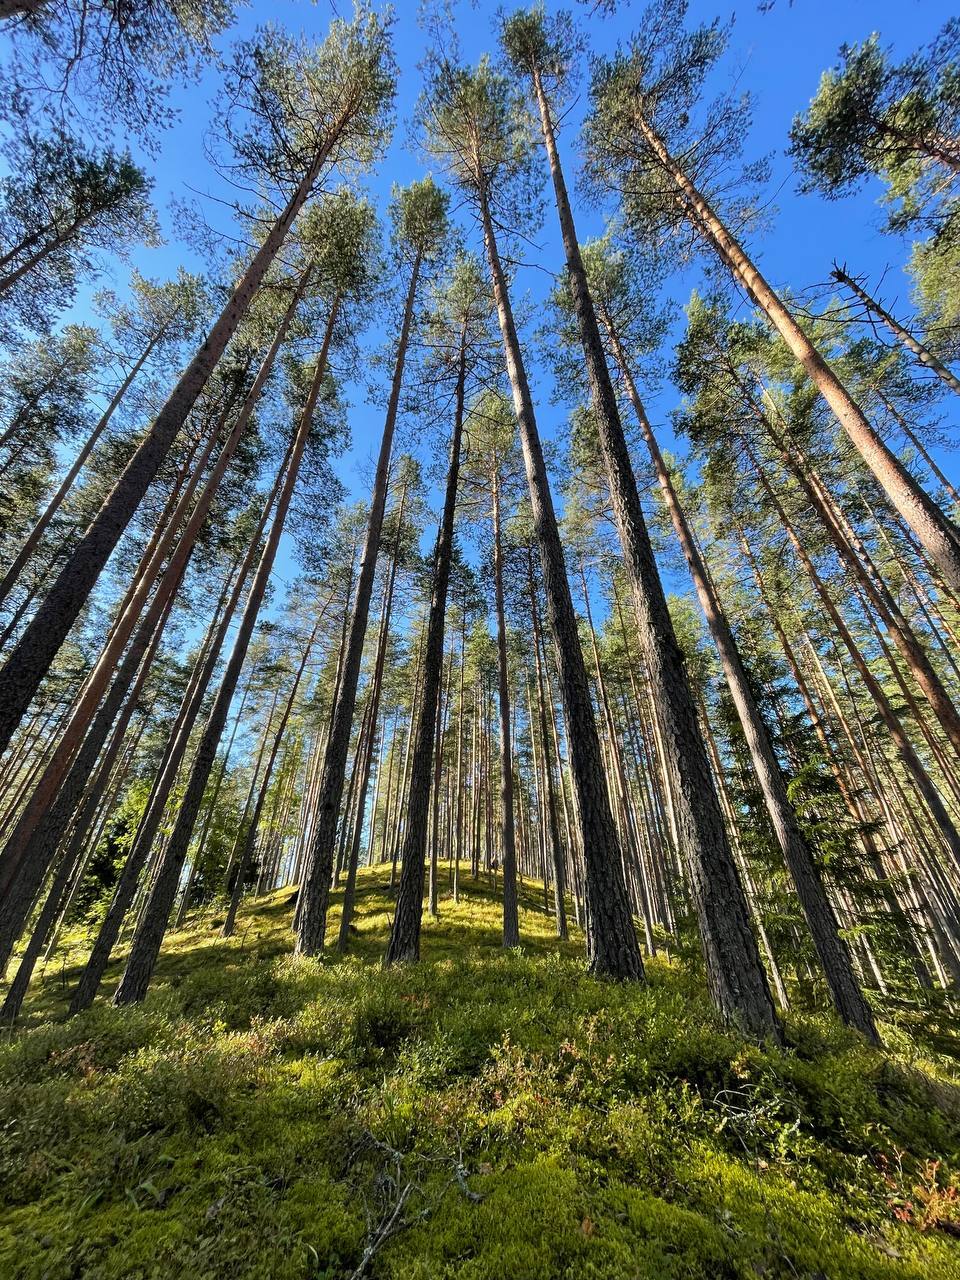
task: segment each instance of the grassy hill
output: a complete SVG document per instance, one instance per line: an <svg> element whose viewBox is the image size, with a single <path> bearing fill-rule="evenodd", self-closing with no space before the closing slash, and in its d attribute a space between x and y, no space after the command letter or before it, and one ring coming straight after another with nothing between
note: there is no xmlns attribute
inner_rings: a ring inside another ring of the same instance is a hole
<svg viewBox="0 0 960 1280"><path fill-rule="evenodd" d="M534 887L524 891L522 955L500 951L498 904L468 878L462 902L442 901L440 920L425 922L422 964L386 973L379 966L389 923L385 876L378 871L361 873L355 953L346 960L298 961L290 955L291 894L278 893L244 909L236 940L220 941L208 914L168 941L149 1000L123 1012L101 1004L70 1023L59 1020L72 972L48 973L29 1006L27 1026L0 1044L0 1276L36 1280L99 1280L144 1277L457 1280L719 1280L737 1277L846 1280L935 1280L960 1276L960 1093L945 1065L869 1050L827 1018L790 1017L788 1051L763 1051L718 1026L697 980L666 961L650 962L647 988L620 988L586 978L580 940L558 946Z"/></svg>

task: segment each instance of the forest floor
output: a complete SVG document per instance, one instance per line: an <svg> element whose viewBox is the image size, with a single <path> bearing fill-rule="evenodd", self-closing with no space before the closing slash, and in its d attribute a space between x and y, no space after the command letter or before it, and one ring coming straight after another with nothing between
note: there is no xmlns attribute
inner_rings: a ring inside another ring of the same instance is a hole
<svg viewBox="0 0 960 1280"><path fill-rule="evenodd" d="M788 1050L763 1050L718 1025L697 979L676 963L652 960L647 987L619 987L587 977L579 938L559 945L535 885L523 890L522 953L502 952L498 902L465 874L460 903L442 898L439 921L425 918L421 965L386 972L379 966L391 918L383 871L361 872L356 935L349 959L297 960L291 956L291 892L280 892L244 907L235 940L220 940L208 911L168 940L146 1004L119 1011L104 1003L65 1023L61 1014L76 968L49 970L31 998L24 1027L0 1042L0 1274L7 1280L112 1280L122 1278L372 1280L723 1280L749 1276L817 1280L938 1280L960 1274L960 1063L912 1048L901 1030L883 1028L897 1051L876 1053L825 1016L790 1015Z"/></svg>

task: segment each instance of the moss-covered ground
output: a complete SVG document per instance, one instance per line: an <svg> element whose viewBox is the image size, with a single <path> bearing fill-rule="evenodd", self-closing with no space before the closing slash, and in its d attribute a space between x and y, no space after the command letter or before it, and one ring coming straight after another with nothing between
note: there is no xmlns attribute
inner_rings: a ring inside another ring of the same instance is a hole
<svg viewBox="0 0 960 1280"><path fill-rule="evenodd" d="M78 1019L62 1021L63 1002L76 969L48 970L30 1001L24 1026L0 1043L0 1277L39 1280L391 1277L397 1280L722 1280L748 1276L817 1280L938 1280L960 1276L960 1095L946 1059L922 1060L900 1033L887 1029L894 1051L878 1054L825 1017L790 1016L788 1050L764 1050L721 1028L695 976L666 961L652 961L646 988L618 987L586 976L579 940L558 944L535 890L524 891L522 954L501 952L498 903L466 876L460 904L442 899L440 919L425 921L422 964L391 972L379 968L391 906L382 872L362 872L356 935L349 959L298 960L291 957L291 894L281 892L245 907L235 940L220 940L209 912L169 939L149 998L142 1007L118 1011L102 1002Z"/></svg>

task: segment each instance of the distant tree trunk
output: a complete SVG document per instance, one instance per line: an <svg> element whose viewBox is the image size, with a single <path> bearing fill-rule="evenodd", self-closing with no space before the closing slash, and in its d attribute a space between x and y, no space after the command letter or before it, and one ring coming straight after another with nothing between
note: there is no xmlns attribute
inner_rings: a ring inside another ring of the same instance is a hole
<svg viewBox="0 0 960 1280"><path fill-rule="evenodd" d="M235 870L240 851L244 844L248 828L248 820L258 789L261 768L271 735L274 716L279 699L280 690L278 684L274 690L269 709L259 736L259 743L251 771L245 799L238 823L233 844L225 866L222 879L223 889L227 892L232 892L235 881Z"/></svg>
<svg viewBox="0 0 960 1280"><path fill-rule="evenodd" d="M202 863L207 841L238 730L242 719L250 689L251 681L249 675L233 723L231 732L222 756L211 794L207 801L195 852L190 862L186 879L181 894L180 901L174 921L174 928L179 929L183 926L189 909L193 886L198 868Z"/></svg>
<svg viewBox="0 0 960 1280"><path fill-rule="evenodd" d="M407 487L405 483L402 488L397 510L397 526L391 563L381 616L374 670L370 685L370 731L361 770L357 821L350 850L338 938L337 949L340 954L345 954L349 943L349 933L354 909L363 815L372 764L374 742L378 717L389 630L400 551L400 546ZM371 825L371 848L373 835L372 825L377 807L374 803Z"/></svg>
<svg viewBox="0 0 960 1280"><path fill-rule="evenodd" d="M236 861L236 876L229 905L221 932L223 938L232 936L248 868L251 862L260 819L273 771L300 686L325 610L325 605L316 620L312 633L304 649L275 734L263 777L260 782L257 800L243 842L241 852Z"/></svg>
<svg viewBox="0 0 960 1280"><path fill-rule="evenodd" d="M494 465L491 478L492 512L494 544L494 563L495 611L497 626L498 682L498 701L500 732L501 831L503 851L503 946L507 948L520 946L517 892L517 875L514 815L514 786L511 735L509 680L503 577L503 551L498 466Z"/></svg>
<svg viewBox="0 0 960 1280"><path fill-rule="evenodd" d="M464 320L460 342L456 397L444 506L433 559L433 586L423 663L423 692L415 731L400 880L392 929L384 961L385 965L418 960L424 889L424 861L428 828L433 754L436 749L437 728L443 667L445 613L452 558L454 524L464 418L467 365L467 324Z"/></svg>
<svg viewBox="0 0 960 1280"><path fill-rule="evenodd" d="M900 427L907 441L919 454L937 481L948 494L955 505L960 506L960 492L950 483L921 440L916 434L907 420L896 408L878 387L874 387L877 397Z"/></svg>
<svg viewBox="0 0 960 1280"><path fill-rule="evenodd" d="M137 360L117 389L110 403L89 435L54 494L48 501L42 513L0 581L0 606L6 601L21 572L39 545L44 533L69 492L90 455L112 419L114 413L162 336L159 332L150 338Z"/></svg>
<svg viewBox="0 0 960 1280"><path fill-rule="evenodd" d="M277 473L272 493L267 500L238 572L215 637L209 648L194 696L181 721L176 742L170 744L170 751L159 774L126 859L112 899L69 1007L69 1013L74 1014L88 1007L95 998L126 915L134 899L141 873L151 850L193 728L202 706L202 702L243 590L257 554L269 514L277 498L290 457L289 449Z"/></svg>
<svg viewBox="0 0 960 1280"><path fill-rule="evenodd" d="M622 869L617 833L606 790L601 750L557 522L532 401L486 190L480 189L480 214L527 475L534 527L539 545L551 628L556 639L562 697L569 733L574 791L587 871L587 893L592 925L589 954L592 972L618 979L643 979L643 967Z"/></svg>
<svg viewBox="0 0 960 1280"><path fill-rule="evenodd" d="M452 674L452 655L447 664L447 675L445 681L441 678L436 728L436 737L433 758L433 770L431 800L432 809L429 825L429 873L427 889L428 910L432 917L438 918L438 870L439 848L442 836L441 827L441 788L443 772L443 746L449 713L450 681Z"/></svg>
<svg viewBox="0 0 960 1280"><path fill-rule="evenodd" d="M114 998L118 1006L143 1000L157 959L196 819L271 573L310 431L326 368L338 306L336 302L332 306L307 398L295 433L293 447L266 544L253 579L227 667L199 743L176 822L157 871L143 917L135 933L127 965Z"/></svg>
<svg viewBox="0 0 960 1280"><path fill-rule="evenodd" d="M136 642L121 660L125 646L144 609L149 588L160 573L165 555L170 554L158 587L140 622L140 656L159 616L176 591L224 475L248 423L309 278L310 268L304 273L267 354L174 547L179 524L186 514L227 410L221 416L165 528L156 532L141 562L141 567L94 669L86 681L62 738L4 851L0 890L10 891L26 860L32 835L56 804L61 827L79 799L80 791L61 784L79 747L89 771L109 729L108 707L116 716L123 694L118 677L124 671L131 680L137 667L133 660ZM100 712L96 710L118 663L118 676ZM93 721L98 725L99 741L89 732L80 749L83 733ZM74 779L82 788L87 778L74 763ZM71 807L66 808L68 791L73 795ZM50 859L39 871L41 878Z"/></svg>
<svg viewBox="0 0 960 1280"><path fill-rule="evenodd" d="M787 423L782 423L784 434L777 430L746 388L740 384L747 402L780 453L783 463L799 484L812 509L816 512L841 560L868 596L926 699L935 713L954 750L960 755L960 715L923 647L875 565L861 538L799 448L789 437Z"/></svg>
<svg viewBox="0 0 960 1280"><path fill-rule="evenodd" d="M960 591L960 532L882 441L846 388L704 197L689 180L649 123L639 114L637 124L652 152L677 187L677 202L692 224L699 229L738 283L765 314L812 381L899 514L919 540L949 584Z"/></svg>
<svg viewBox="0 0 960 1280"><path fill-rule="evenodd" d="M835 262L831 273L834 280L847 288L864 306L869 313L877 317L895 337L899 343L911 353L920 364L930 369L954 393L960 394L960 380L930 351L916 339L875 299L864 290L860 284Z"/></svg>
<svg viewBox="0 0 960 1280"><path fill-rule="evenodd" d="M550 836L550 848L554 874L554 904L557 934L564 941L568 936L564 896L566 879L564 871L554 781L553 775L541 660L541 643L539 613L534 576L532 547L527 547L527 574L531 611L532 634L537 690L538 719L543 756L547 814Z"/></svg>
<svg viewBox="0 0 960 1280"><path fill-rule="evenodd" d="M836 631L852 659L897 749L903 763L930 811L955 866L960 867L960 835L941 797L882 688L865 659L820 577L761 468L755 466L758 476L818 597L826 610Z"/></svg>
<svg viewBox="0 0 960 1280"><path fill-rule="evenodd" d="M296 947L298 954L316 955L324 946L326 919L336 843L336 834L357 694L357 690L387 496L390 462L421 265L419 251L413 262L406 295L390 393L371 498L371 506L340 681L331 716L317 805L315 836L298 902L298 929Z"/></svg>

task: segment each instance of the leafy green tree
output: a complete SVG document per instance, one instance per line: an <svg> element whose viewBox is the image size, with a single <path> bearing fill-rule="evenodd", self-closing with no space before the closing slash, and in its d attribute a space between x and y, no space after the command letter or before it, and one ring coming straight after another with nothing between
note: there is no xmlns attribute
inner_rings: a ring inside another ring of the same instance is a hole
<svg viewBox="0 0 960 1280"><path fill-rule="evenodd" d="M860 186L871 175L887 183L886 202L898 202L890 218L891 229L902 229L921 219L941 219L960 174L960 18L948 20L932 44L896 64L875 32L859 45L841 45L839 64L823 73L818 90L806 112L796 116L790 132L791 152L804 174L800 190L813 191L833 200Z"/></svg>
<svg viewBox="0 0 960 1280"><path fill-rule="evenodd" d="M152 183L128 154L92 151L63 131L42 137L31 132L7 145L3 154L10 173L0 180L0 333L9 333L20 326L43 330L72 303L79 279L87 279L95 271L97 253L120 252L139 243L156 243L157 231L149 196Z"/></svg>

